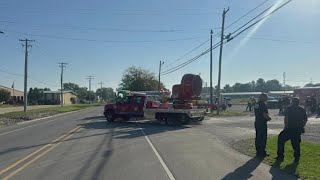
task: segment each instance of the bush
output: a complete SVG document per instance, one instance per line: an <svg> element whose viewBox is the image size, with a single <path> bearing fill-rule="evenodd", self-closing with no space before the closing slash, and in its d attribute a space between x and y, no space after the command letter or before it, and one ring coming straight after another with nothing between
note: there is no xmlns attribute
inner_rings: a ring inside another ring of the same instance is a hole
<svg viewBox="0 0 320 180"><path fill-rule="evenodd" d="M0 103L3 102L7 102L10 98L10 92L6 90L2 89L0 89Z"/></svg>

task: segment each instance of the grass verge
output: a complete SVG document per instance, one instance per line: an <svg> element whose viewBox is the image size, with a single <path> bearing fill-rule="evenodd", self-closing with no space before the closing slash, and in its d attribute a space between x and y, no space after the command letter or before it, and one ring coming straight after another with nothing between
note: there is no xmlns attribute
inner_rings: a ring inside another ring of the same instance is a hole
<svg viewBox="0 0 320 180"><path fill-rule="evenodd" d="M230 111L223 111L225 112L220 112L219 116L218 114L217 116L216 112L206 114L208 115L206 116L213 117L224 117L239 116L247 116L248 114L242 112Z"/></svg>
<svg viewBox="0 0 320 180"><path fill-rule="evenodd" d="M285 146L285 160L281 163L276 163L275 159L277 155L277 137L273 136L273 137L268 138L266 151L271 155L264 159L264 162L272 166L278 167L282 170L290 174L293 174L302 179L311 179L320 180L320 144L316 144L307 142L301 142L301 158L299 163L293 163L294 158L293 156L293 152L290 141L287 142ZM244 154L254 157L255 155L254 139L248 139L246 140L242 140L234 144L234 148Z"/></svg>
<svg viewBox="0 0 320 180"><path fill-rule="evenodd" d="M4 126L13 125L17 123L22 121L26 121L45 117L51 116L56 114L74 111L88 108L90 107L101 106L101 104L81 104L77 105L60 107L54 107L38 109L34 109L27 112L26 113L22 112L13 112L2 114L0 114L0 127Z"/></svg>

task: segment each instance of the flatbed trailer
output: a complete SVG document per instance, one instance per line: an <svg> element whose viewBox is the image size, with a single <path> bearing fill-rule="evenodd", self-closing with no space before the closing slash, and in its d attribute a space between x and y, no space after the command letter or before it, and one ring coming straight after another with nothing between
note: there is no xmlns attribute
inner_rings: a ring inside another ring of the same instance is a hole
<svg viewBox="0 0 320 180"><path fill-rule="evenodd" d="M202 121L204 118L206 112L205 109L163 109L159 108L149 109L146 108L144 111L145 117L152 116L157 120L160 121L164 121L166 125L171 124L181 124L183 125L188 124L192 121Z"/></svg>

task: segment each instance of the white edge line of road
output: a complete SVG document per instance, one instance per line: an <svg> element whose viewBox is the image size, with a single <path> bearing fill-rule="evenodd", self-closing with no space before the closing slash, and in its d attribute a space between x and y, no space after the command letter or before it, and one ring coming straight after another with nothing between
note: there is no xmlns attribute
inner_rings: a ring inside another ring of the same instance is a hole
<svg viewBox="0 0 320 180"><path fill-rule="evenodd" d="M153 144L144 131L141 127L139 123L136 120L136 124L140 127L139 128L143 134L149 145L150 145L156 156L160 162L165 171L167 175L170 180L175 180L175 178L170 170L162 158L159 153L156 149Z"/></svg>
<svg viewBox="0 0 320 180"><path fill-rule="evenodd" d="M21 124L25 124L34 122L50 118L57 117L64 115L66 115L86 110L88 109L83 109L75 111L74 111L63 113L58 114L51 116L41 118L28 121L17 123L18 125ZM50 122L55 120L57 119L52 119L54 120L45 121L32 125L17 129L3 133L0 134L0 136L1 136L15 132L25 129L36 126L41 124Z"/></svg>

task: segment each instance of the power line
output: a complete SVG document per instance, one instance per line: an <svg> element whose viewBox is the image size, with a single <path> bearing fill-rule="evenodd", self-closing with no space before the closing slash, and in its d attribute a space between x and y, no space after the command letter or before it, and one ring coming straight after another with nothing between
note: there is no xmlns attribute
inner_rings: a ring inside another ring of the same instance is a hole
<svg viewBox="0 0 320 180"><path fill-rule="evenodd" d="M210 39L209 39L205 41L188 52L179 58L169 64L162 68L164 69L181 60L185 57L193 52L202 46L206 43L209 42Z"/></svg>
<svg viewBox="0 0 320 180"><path fill-rule="evenodd" d="M226 29L232 26L247 16L260 7L269 1L271 0L266 0L260 4L253 9L248 12L242 16L232 23L228 25L225 29Z"/></svg>
<svg viewBox="0 0 320 180"><path fill-rule="evenodd" d="M233 22L225 28L225 29L229 28L238 22L242 19L247 16L260 7L269 1L271 0L265 0L265 1L259 4L259 5L255 7L251 10L239 18L235 21ZM165 68L181 60L185 57L193 52L209 41L210 40L206 40L206 41L202 43L198 46L193 49L176 60L168 65L163 68ZM220 31L219 33L216 34L212 37L216 37L220 35ZM256 18L260 16L260 15L264 13L264 12L262 13L258 16ZM217 28L215 29L219 29L221 28Z"/></svg>
<svg viewBox="0 0 320 180"><path fill-rule="evenodd" d="M238 36L255 25L262 21L273 14L274 13L276 12L291 2L292 2L292 0L288 0L288 1L278 7L274 10L269 13L253 23L244 29L242 30L238 33L232 37L232 39L236 38ZM239 30L234 31L236 32L231 33L232 35L236 33ZM274 5L271 7L272 8ZM268 9L270 9L269 7Z"/></svg>
<svg viewBox="0 0 320 180"><path fill-rule="evenodd" d="M42 84L52 87L59 87L61 86L51 84L41 81L35 79L30 77L29 75L28 78L28 79L32 80L41 84ZM23 74L19 74L10 72L0 69L0 73L1 72L12 75L21 77L25 76Z"/></svg>
<svg viewBox="0 0 320 180"><path fill-rule="evenodd" d="M110 40L105 40L91 39L81 38L69 37L50 35L41 34L36 34L24 33L10 30L9 32L12 32L29 36L33 36L46 38L53 39L61 39L65 40L82 41L95 42L110 43L144 43L163 42L167 42L184 41L189 40L200 39L206 37L206 36L191 37L183 38L172 39L160 40L136 40L128 41Z"/></svg>
<svg viewBox="0 0 320 180"><path fill-rule="evenodd" d="M183 63L179 65L164 72L163 73L162 75L166 75L176 71L182 68L198 59L204 55L210 52L210 48L207 49L207 50L194 57ZM216 44L212 47L212 50L218 48L220 44L220 42Z"/></svg>

